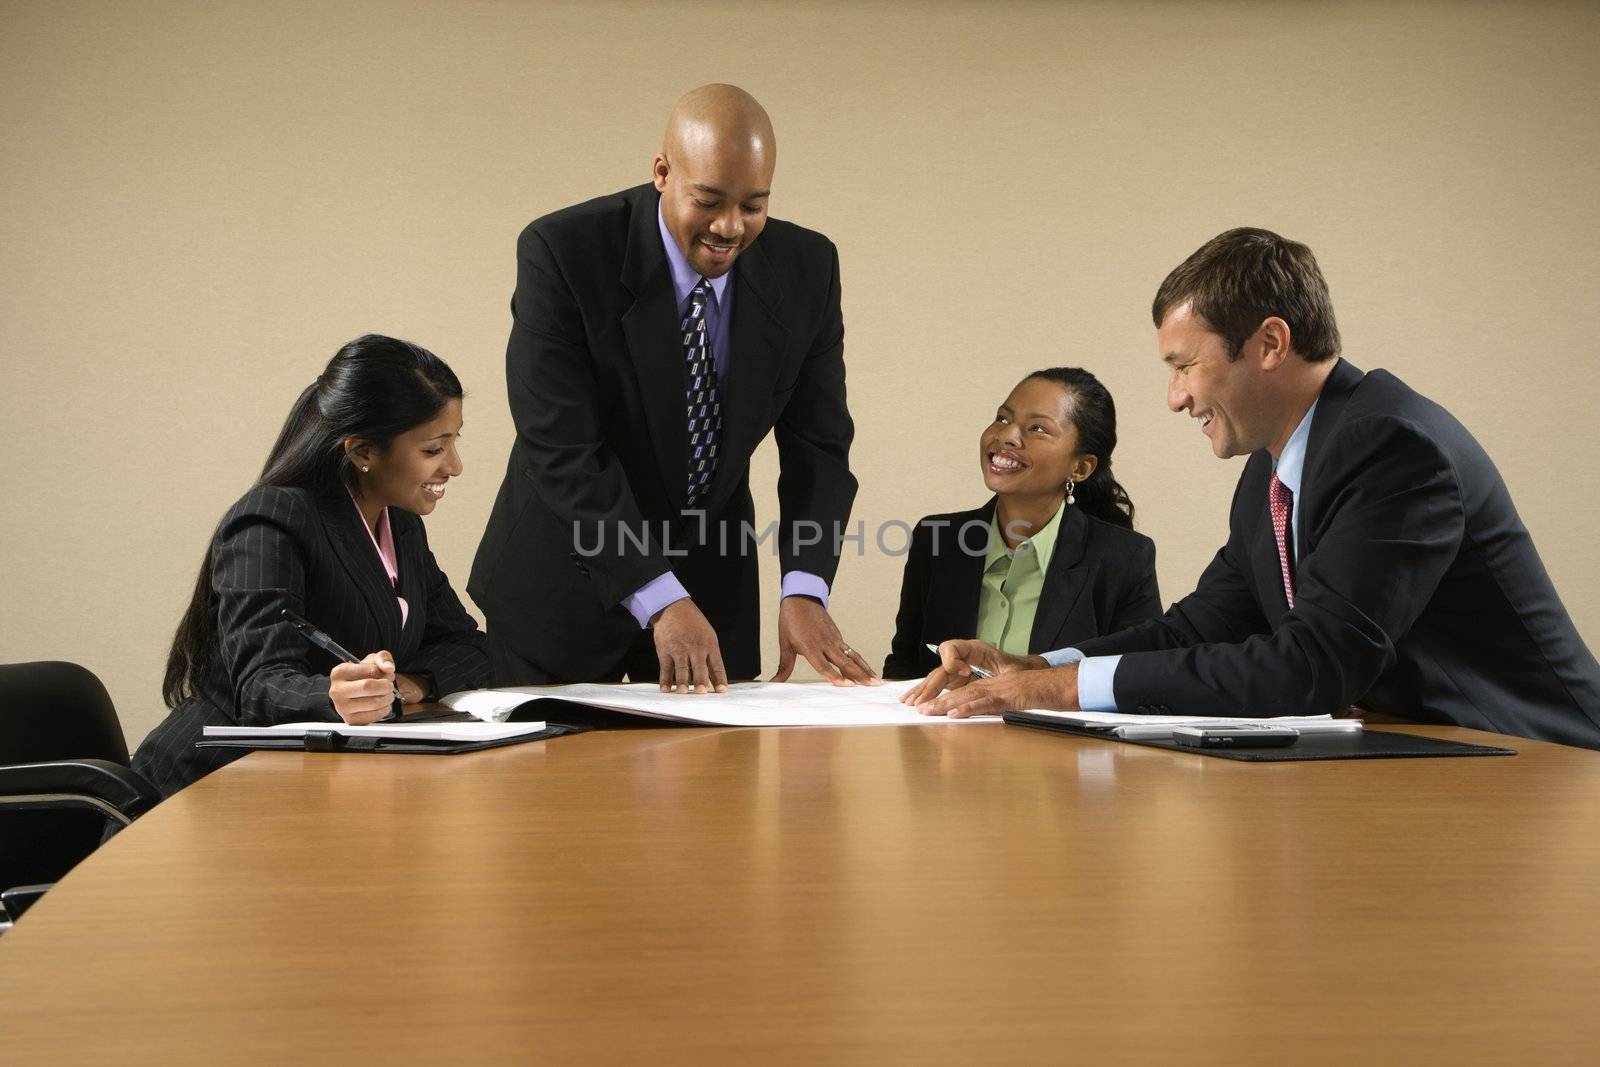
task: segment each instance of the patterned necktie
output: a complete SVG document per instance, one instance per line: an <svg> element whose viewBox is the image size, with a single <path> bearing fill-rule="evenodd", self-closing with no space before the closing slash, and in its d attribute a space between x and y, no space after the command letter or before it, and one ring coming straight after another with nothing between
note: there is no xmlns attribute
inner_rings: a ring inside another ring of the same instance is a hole
<svg viewBox="0 0 1600 1067"><path fill-rule="evenodd" d="M687 504L691 508L709 484L716 469L721 426L720 392L714 363L709 348L705 317L705 305L710 296L710 282L702 277L689 295L689 308L681 327L687 372L686 402L689 449L687 490Z"/></svg>
<svg viewBox="0 0 1600 1067"><path fill-rule="evenodd" d="M1269 511L1273 525L1287 602L1291 609L1294 604L1295 595L1287 536L1289 518L1292 512L1293 493L1274 473L1269 486Z"/></svg>

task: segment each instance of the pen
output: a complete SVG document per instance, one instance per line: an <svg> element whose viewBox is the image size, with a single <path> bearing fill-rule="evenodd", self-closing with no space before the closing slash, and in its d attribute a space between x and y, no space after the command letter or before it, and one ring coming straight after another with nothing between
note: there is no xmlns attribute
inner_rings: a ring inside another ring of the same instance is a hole
<svg viewBox="0 0 1600 1067"><path fill-rule="evenodd" d="M347 664L360 662L360 658L354 655L340 645L327 634L301 616L286 607L281 613L281 617L297 630L309 641Z"/></svg>
<svg viewBox="0 0 1600 1067"><path fill-rule="evenodd" d="M345 663L357 663L361 660L335 641L332 637L301 616L286 607L281 612L281 617L309 641ZM395 705L388 718L399 718L401 714L399 693L396 686L395 693Z"/></svg>
<svg viewBox="0 0 1600 1067"><path fill-rule="evenodd" d="M993 673L983 668L969 664L973 673L978 677L984 679L988 679L993 677ZM937 655L939 654L938 646L929 642L925 647Z"/></svg>

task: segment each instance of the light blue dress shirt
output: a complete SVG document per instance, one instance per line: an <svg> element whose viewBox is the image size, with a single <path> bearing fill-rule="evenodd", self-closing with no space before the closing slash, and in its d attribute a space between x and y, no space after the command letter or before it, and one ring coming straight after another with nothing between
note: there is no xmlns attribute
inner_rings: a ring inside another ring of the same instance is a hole
<svg viewBox="0 0 1600 1067"><path fill-rule="evenodd" d="M1062 666L1078 662L1079 707L1084 711L1118 712L1114 691L1114 677L1121 655L1087 657L1075 647L1043 653L1043 658L1053 666ZM1307 444L1317 402L1314 402L1289 439L1274 466L1275 473L1292 494L1291 524L1293 533L1289 550L1298 563L1297 543L1300 527L1302 477Z"/></svg>
<svg viewBox="0 0 1600 1067"><path fill-rule="evenodd" d="M709 280L712 295L705 308L707 338L720 385L726 385L731 360L729 334L732 312L734 271ZM670 604L690 596L674 573L669 571L645 583L622 602L642 628L648 627L650 619ZM674 287L680 319L688 314L689 296L702 277L689 263L668 229L658 201L658 225ZM827 608L830 588L820 576L797 570L784 574L781 596L805 595L815 597Z"/></svg>

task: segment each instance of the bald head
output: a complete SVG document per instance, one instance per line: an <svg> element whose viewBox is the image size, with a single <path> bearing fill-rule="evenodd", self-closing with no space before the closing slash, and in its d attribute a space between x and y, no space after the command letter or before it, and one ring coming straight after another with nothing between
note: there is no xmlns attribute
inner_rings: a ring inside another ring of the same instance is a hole
<svg viewBox="0 0 1600 1067"><path fill-rule="evenodd" d="M668 118L662 149L653 162L653 180L661 196L662 214L669 231L693 269L707 278L719 277L731 270L738 255L754 241L764 227L776 157L776 144L771 121L764 108L747 91L728 84L708 84L692 90L678 100Z"/></svg>
<svg viewBox="0 0 1600 1067"><path fill-rule="evenodd" d="M662 151L669 161L684 155L718 150L744 152L758 158L767 165L769 175L776 158L776 142L770 118L764 108L746 91L733 85L713 83L689 91L678 100L669 114Z"/></svg>

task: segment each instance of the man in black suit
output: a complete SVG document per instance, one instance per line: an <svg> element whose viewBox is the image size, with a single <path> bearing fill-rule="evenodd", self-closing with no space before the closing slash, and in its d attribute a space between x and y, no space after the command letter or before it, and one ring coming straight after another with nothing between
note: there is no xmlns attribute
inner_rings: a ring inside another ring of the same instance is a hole
<svg viewBox="0 0 1600 1067"><path fill-rule="evenodd" d="M825 236L766 216L776 151L770 120L755 99L731 85L709 85L690 92L674 107L650 183L536 219L522 232L507 363L509 397L518 436L467 587L485 613L498 685L653 678L681 692L704 692L759 673L758 551L765 542L777 550L784 571L777 680L789 677L797 652L836 684L877 681L863 659L844 641L825 608L857 482L847 466L853 427L846 405L838 253ZM748 482L749 458L770 430L776 435L781 465L778 530L757 530Z"/></svg>
<svg viewBox="0 0 1600 1067"><path fill-rule="evenodd" d="M1229 540L1202 575L1197 588L1159 619L1043 657L1005 657L975 642L947 642L940 665L909 699L928 712L961 715L1027 708L1145 711L1208 715L1323 714L1353 706L1413 721L1438 722L1600 749L1600 669L1568 617L1492 461L1458 420L1384 370L1364 373L1339 357L1339 337L1325 283L1309 248L1266 231L1239 228L1210 241L1166 277L1152 306L1161 357L1169 368L1169 408L1195 418L1219 458L1249 455L1232 503ZM991 680L965 684L974 665L1004 673Z"/></svg>

